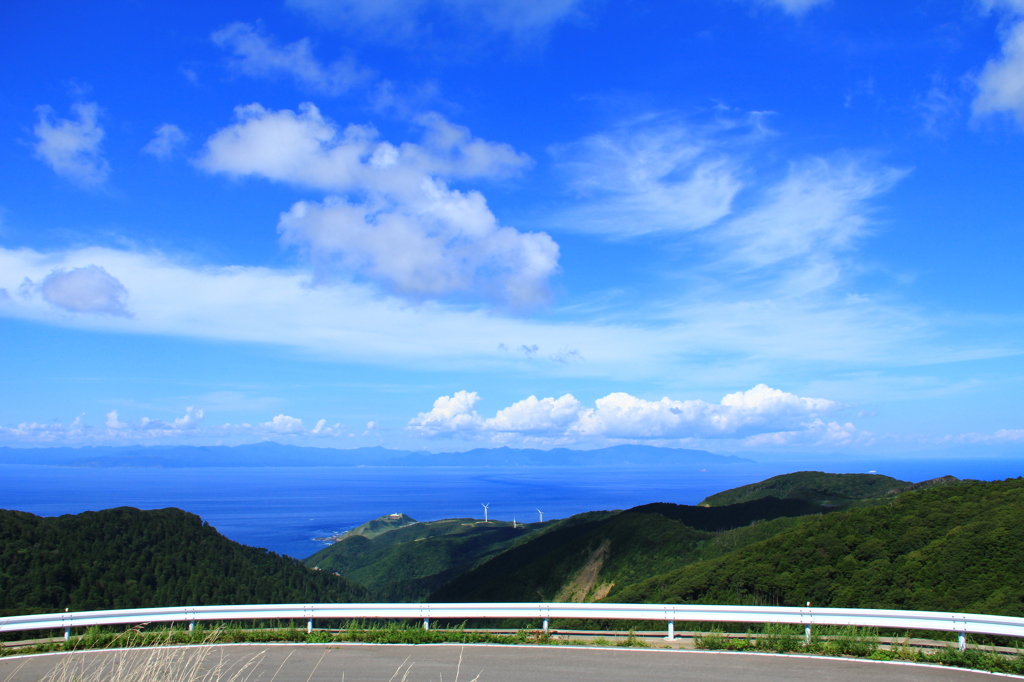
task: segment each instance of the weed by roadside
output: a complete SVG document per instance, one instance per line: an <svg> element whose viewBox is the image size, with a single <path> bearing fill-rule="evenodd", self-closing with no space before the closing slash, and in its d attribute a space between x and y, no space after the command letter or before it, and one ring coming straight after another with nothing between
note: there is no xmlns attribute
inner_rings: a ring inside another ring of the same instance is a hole
<svg viewBox="0 0 1024 682"><path fill-rule="evenodd" d="M696 649L723 651L756 651L782 653L800 652L830 656L844 656L866 658L877 660L895 660L973 669L1012 674L1024 675L1024 657L1020 653L1004 654L979 647L972 647L962 651L950 644L933 651L907 646L906 642L882 649L876 629L850 627L816 627L809 643L799 628L790 625L766 624L756 636L748 631L745 636L728 635L719 629L696 635L694 641Z"/></svg>

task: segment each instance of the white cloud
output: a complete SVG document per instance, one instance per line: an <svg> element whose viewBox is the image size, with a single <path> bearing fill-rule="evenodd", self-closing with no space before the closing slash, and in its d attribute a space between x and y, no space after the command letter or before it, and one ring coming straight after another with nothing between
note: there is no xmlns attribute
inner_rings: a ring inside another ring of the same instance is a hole
<svg viewBox="0 0 1024 682"><path fill-rule="evenodd" d="M309 39L305 38L283 46L278 46L273 39L263 33L258 27L241 22L235 22L212 34L211 39L219 46L232 52L231 67L238 72L251 77L274 77L285 76L293 78L301 85L311 90L329 95L339 95L368 80L372 74L369 70L358 66L353 59L348 58L324 65L314 57Z"/></svg>
<svg viewBox="0 0 1024 682"><path fill-rule="evenodd" d="M959 436L958 440L970 443L991 443L991 444L1024 442L1024 429L1001 429L990 434L970 433Z"/></svg>
<svg viewBox="0 0 1024 682"><path fill-rule="evenodd" d="M844 442L840 434L855 434L855 426L822 422L821 416L841 410L846 406L829 400L801 397L760 384L747 391L728 394L718 405L699 400L680 401L664 398L659 401L649 401L624 393L613 393L596 401L593 408L587 407L571 395L541 399L531 396L497 412L494 417L486 418L475 412L478 394L464 391L438 398L431 411L420 414L409 422L409 430L424 436L444 436L459 435L502 442L531 442L539 444L595 443L609 441L686 441L694 439L739 439L767 435L791 442L798 436L815 435L817 441Z"/></svg>
<svg viewBox="0 0 1024 682"><path fill-rule="evenodd" d="M785 366L805 378L807 366L861 370L867 365L874 370L1004 356L1015 352L1020 323L1003 319L993 323L989 338L1007 334L1006 346L977 347L943 339L947 326L921 316L919 312L886 304L865 296L847 296L836 302L759 296L744 300L726 300L697 291L687 299L655 300L652 306L620 316L531 319L460 305L428 302L413 304L368 284L340 283L330 287L310 287L310 271L240 266L223 267L183 265L160 254L89 248L50 253L0 247L0 287L11 294L0 302L0 316L80 329L277 345L299 349L328 359L382 366L439 370L498 370L548 363L559 375L662 380L670 373L701 378L702 387L719 386L725 375L732 381ZM56 269L69 270L95 264L115 273L131 294L132 317L113 315L70 315L34 294L35 284L19 294L25 280L40 281ZM538 346L532 360L499 347ZM575 352L571 357L559 355L567 348Z"/></svg>
<svg viewBox="0 0 1024 682"><path fill-rule="evenodd" d="M78 120L54 118L52 107L44 105L36 108L38 119L34 129L36 137L35 154L58 174L83 186L92 187L102 185L109 177L110 167L99 151L104 132L97 122L99 111L97 103L74 103L71 108Z"/></svg>
<svg viewBox="0 0 1024 682"><path fill-rule="evenodd" d="M439 23L456 25L462 34L478 31L482 28L512 35L519 38L527 38L546 31L556 24L578 13L582 0L288 0L288 4L311 14L325 23L345 29L364 38L388 42L406 41L419 33L422 28L431 24L428 14L433 11L442 13Z"/></svg>
<svg viewBox="0 0 1024 682"><path fill-rule="evenodd" d="M857 237L864 236L869 222L868 201L891 188L907 172L885 167L874 168L860 160L832 160L813 158L792 165L784 179L767 190L758 205L745 213L724 223L714 236L727 251L729 261L756 268L798 259L827 259L833 254L850 248Z"/></svg>
<svg viewBox="0 0 1024 682"><path fill-rule="evenodd" d="M330 437L331 436L335 437L347 434L344 426L338 423L328 427L326 419L319 419L314 428L309 431L310 435Z"/></svg>
<svg viewBox="0 0 1024 682"><path fill-rule="evenodd" d="M116 430L125 428L129 425L120 421L119 419L117 410L113 410L107 414L105 424L108 429Z"/></svg>
<svg viewBox="0 0 1024 682"><path fill-rule="evenodd" d="M152 432L164 436L174 435L183 431L191 431L197 429L204 416L204 410L189 406L182 417L178 418L169 423L162 420L143 417L137 428L142 431Z"/></svg>
<svg viewBox="0 0 1024 682"><path fill-rule="evenodd" d="M758 0L763 3L777 6L789 14L796 16L801 16L815 6L826 4L829 0Z"/></svg>
<svg viewBox="0 0 1024 682"><path fill-rule="evenodd" d="M205 170L236 176L252 175L345 194L327 197L323 202L299 202L281 216L279 227L284 244L297 246L308 252L323 281L335 272L352 273L382 283L398 292L425 295L484 291L517 305L527 305L543 298L549 277L557 271L558 246L546 233L524 233L499 225L481 192L450 189L447 178L505 177L523 168L530 160L507 145L482 140L434 113L418 118L425 131L422 142L396 145L380 140L372 127L351 125L342 130L324 118L313 104L302 104L298 113L286 110L273 112L255 104L236 109L238 122L212 135L200 164Z"/></svg>
<svg viewBox="0 0 1024 682"><path fill-rule="evenodd" d="M437 114L424 114L416 120L425 130L422 142L396 145L381 140L373 126L352 124L342 128L325 118L313 103L301 103L297 113L290 110L271 111L255 103L234 109L237 122L211 135L199 164L202 169L235 177L254 176L329 191L367 191L413 193L426 175L453 179L500 178L515 174L530 164L529 156L517 153L510 145L474 138L465 127L453 125Z"/></svg>
<svg viewBox="0 0 1024 682"><path fill-rule="evenodd" d="M68 271L61 268L56 269L46 276L38 287L44 299L51 304L68 312L104 314L131 317L126 308L128 292L118 279L112 276L102 267L91 264Z"/></svg>
<svg viewBox="0 0 1024 682"><path fill-rule="evenodd" d="M973 103L973 110L976 115L1007 113L1013 115L1021 125L1024 125L1024 19L1020 18L1024 13L1024 4L1017 2L991 2L983 3L990 8L1008 9L1015 19L1003 32L1001 55L988 61L977 78L978 93Z"/></svg>
<svg viewBox="0 0 1024 682"><path fill-rule="evenodd" d="M724 121L701 127L654 117L644 117L612 131L593 135L571 144L552 147L551 151L561 169L569 175L571 187L586 203L555 219L562 228L624 236L630 236L654 232L687 232L708 226L730 213L734 197L741 188L738 165L725 153L726 140L739 124Z"/></svg>
<svg viewBox="0 0 1024 682"><path fill-rule="evenodd" d="M155 131L154 136L142 149L143 152L150 154L160 159L166 159L170 157L176 149L187 140L187 136L177 125L166 123L158 127Z"/></svg>
<svg viewBox="0 0 1024 682"><path fill-rule="evenodd" d="M83 414L66 427L59 422L49 423L26 422L14 427L0 427L0 443L27 445L61 445L149 443L190 443L228 440L239 442L287 437L294 442L294 438L331 439L350 435L341 424L328 425L326 419L320 419L314 428L306 429L301 419L281 414L266 422L253 425L246 423L203 427L204 410L189 406L184 415L169 422L163 420L144 417L133 424L121 421L117 409L107 412L103 428L91 426L83 421Z"/></svg>
<svg viewBox="0 0 1024 682"><path fill-rule="evenodd" d="M292 434L301 432L305 430L301 419L294 418L283 414L279 414L270 421L261 425L266 430L279 434Z"/></svg>

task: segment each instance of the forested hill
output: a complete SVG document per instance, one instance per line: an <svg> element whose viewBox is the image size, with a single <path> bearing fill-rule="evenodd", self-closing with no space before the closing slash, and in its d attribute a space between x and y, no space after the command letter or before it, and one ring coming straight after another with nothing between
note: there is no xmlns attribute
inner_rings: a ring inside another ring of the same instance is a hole
<svg viewBox="0 0 1024 682"><path fill-rule="evenodd" d="M642 505L622 512L582 514L554 523L542 531L526 537L503 553L453 579L430 596L430 600L445 602L474 601L592 601L604 598L614 600L616 590L699 559L715 549L709 546L722 532L733 539L739 535L728 531L749 526L752 522L778 520L776 524L763 524L758 530L784 526L788 519L808 514L816 514L829 510L801 500L781 500L769 497L729 506L712 508L664 503ZM743 541L752 541L748 532Z"/></svg>
<svg viewBox="0 0 1024 682"><path fill-rule="evenodd" d="M693 563L626 588L616 595L618 601L657 603L781 604L794 606L809 601L821 607L896 608L984 613L1024 616L1024 584L1021 579L1024 562L1024 478L993 482L966 482L903 493L876 506L806 518L772 536L713 559Z"/></svg>
<svg viewBox="0 0 1024 682"><path fill-rule="evenodd" d="M813 471L803 471L773 477L763 481L724 491L708 497L700 505L705 506L716 506L731 505L771 497L790 500L801 500L830 507L847 506L851 501L882 497L911 488L913 484L886 476L874 474L835 474Z"/></svg>
<svg viewBox="0 0 1024 682"><path fill-rule="evenodd" d="M174 508L146 511L126 507L57 517L40 517L24 512L0 510L0 615L37 612L187 605L366 601L366 589L327 572L311 570L293 559L231 541L195 515Z"/></svg>

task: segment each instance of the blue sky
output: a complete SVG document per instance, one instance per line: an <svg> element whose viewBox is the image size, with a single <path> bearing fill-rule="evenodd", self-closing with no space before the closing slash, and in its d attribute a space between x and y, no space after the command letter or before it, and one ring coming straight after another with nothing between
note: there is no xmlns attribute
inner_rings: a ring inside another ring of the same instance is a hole
<svg viewBox="0 0 1024 682"><path fill-rule="evenodd" d="M4 3L0 13L0 254L0 446L278 442L335 447L374 445L445 450L491 445L595 447L627 442L733 451L909 455L925 451L1015 457L1024 443L1021 250L1024 234L1024 4L1021 0L897 3L803 0L695 0L689 3L604 0L281 0L243 3Z"/></svg>

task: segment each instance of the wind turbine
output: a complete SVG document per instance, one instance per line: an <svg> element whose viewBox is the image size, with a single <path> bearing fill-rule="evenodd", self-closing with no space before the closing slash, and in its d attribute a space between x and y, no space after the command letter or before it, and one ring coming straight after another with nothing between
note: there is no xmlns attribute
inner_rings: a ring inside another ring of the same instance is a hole
<svg viewBox="0 0 1024 682"><path fill-rule="evenodd" d="M485 519L485 523L488 523L488 515L489 503L485 504L481 503L484 509Z"/></svg>
<svg viewBox="0 0 1024 682"><path fill-rule="evenodd" d="M540 522L543 523L543 512L539 509L537 509L540 518Z"/></svg>

